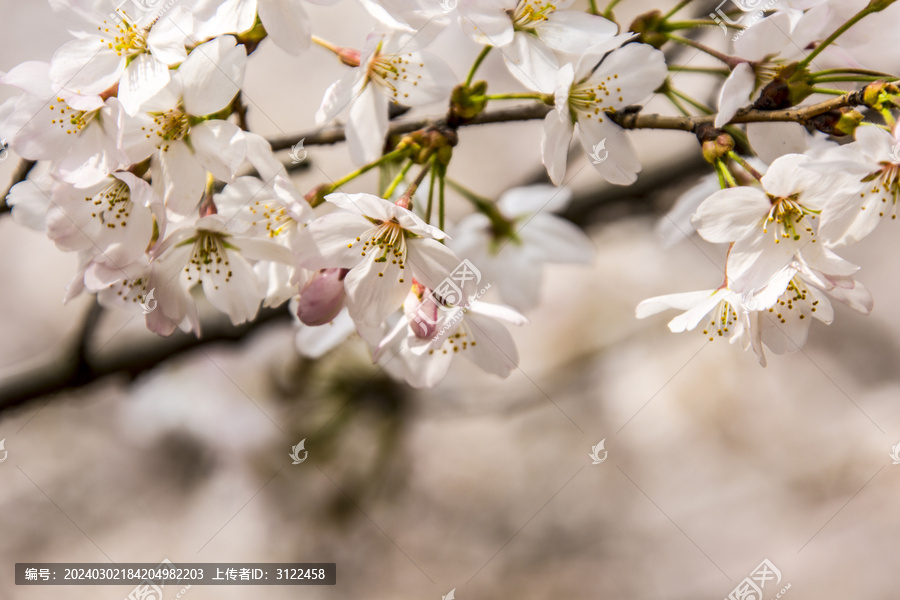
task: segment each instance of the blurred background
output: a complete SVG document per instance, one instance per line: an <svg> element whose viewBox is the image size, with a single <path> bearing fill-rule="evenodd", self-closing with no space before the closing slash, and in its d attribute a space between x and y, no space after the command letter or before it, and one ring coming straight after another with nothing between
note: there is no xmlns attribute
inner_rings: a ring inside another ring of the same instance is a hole
<svg viewBox="0 0 900 600"><path fill-rule="evenodd" d="M877 299L869 318L837 306L834 325L813 324L808 345L798 354L771 358L765 370L749 352L699 334L673 335L664 327L671 314L637 322L633 307L645 297L713 287L720 281L724 252L694 237L666 247L653 228L675 199L705 173L691 135L643 131L632 134L645 168L638 184L628 189L605 187L579 150L568 169L577 198L566 214L586 229L596 245L597 259L591 267L563 266L545 270L542 307L528 314L530 324L515 331L521 367L503 382L460 360L437 388L415 392L373 368L363 343L354 339L314 364L296 355L293 326L283 313L266 315L266 324L238 330L214 321L207 330L211 342L192 346L186 335L160 341L131 313L92 310L89 296L62 305L63 288L76 269L75 258L3 214L0 220L0 433L9 456L0 466L0 599L123 599L134 586L16 587L12 576L15 562L335 562L338 582L334 587L191 587L183 599L282 598L434 599L515 598L722 599L766 557L782 572L782 582L765 587L766 600L790 583L787 598L896 598L897 540L900 536L900 470L888 456L900 437L900 323L890 308L900 302L896 273L897 225L885 225L845 256L863 267L860 278ZM265 42L250 58L244 91L252 130L273 137L314 130L313 116L325 89L345 68L318 47L298 59ZM450 175L489 198L540 175L540 121L464 128ZM27 60L47 60L68 35L45 1L2 0L0 71ZM372 24L352 0L336 10L308 5L317 34L340 45L359 46ZM88 385L58 391L53 377L78 346L90 362L115 372L123 357L147 359L134 373L116 372ZM310 168L295 177L302 190L351 170L341 145L309 149ZM451 33L438 38L435 48L463 78L479 48ZM480 71L495 93L520 89L493 52ZM701 77L681 74L676 83L704 101L713 101ZM624 0L615 12L623 24L657 3ZM15 395L37 378L49 392L27 400ZM603 439L609 459L594 466L588 453ZM303 438L309 457L292 466L289 452ZM0 182L10 181L18 158L0 163ZM672 112L662 99L653 99L647 111ZM451 216L464 214L465 202L451 199ZM91 335L80 343L87 318ZM166 600L182 591L168 586Z"/></svg>

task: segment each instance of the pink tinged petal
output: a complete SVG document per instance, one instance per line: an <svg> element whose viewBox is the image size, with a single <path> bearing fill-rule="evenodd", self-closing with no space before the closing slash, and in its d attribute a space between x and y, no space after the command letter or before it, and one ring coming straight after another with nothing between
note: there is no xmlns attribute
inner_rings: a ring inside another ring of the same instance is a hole
<svg viewBox="0 0 900 600"><path fill-rule="evenodd" d="M194 48L186 60L182 63L177 72L179 79L184 86L183 95L185 109L190 115L203 116L218 112L228 105L239 90L243 82L247 57L244 45L237 45L234 36L221 36Z"/></svg>
<svg viewBox="0 0 900 600"><path fill-rule="evenodd" d="M547 46L538 36L525 32L517 32L512 42L501 49L505 63L510 73L526 87L544 93L552 93L556 86L559 63L552 49Z"/></svg>
<svg viewBox="0 0 900 600"><path fill-rule="evenodd" d="M149 54L143 53L138 56L129 64L120 80L117 97L128 114L133 115L138 113L143 103L164 88L170 80L169 70L167 66Z"/></svg>
<svg viewBox="0 0 900 600"><path fill-rule="evenodd" d="M874 306L874 300L870 292L863 284L856 281L853 278L844 276L835 276L830 279L833 286L825 290L833 298L841 302L852 309L866 315L870 314Z"/></svg>
<svg viewBox="0 0 900 600"><path fill-rule="evenodd" d="M550 214L537 214L518 231L522 241L543 260L549 262L588 264L592 262L595 252L594 245L581 229L569 221Z"/></svg>
<svg viewBox="0 0 900 600"><path fill-rule="evenodd" d="M312 359L320 358L346 340L355 330L355 324L345 309L330 323L316 327L301 326L296 333L295 342L298 352L305 357Z"/></svg>
<svg viewBox="0 0 900 600"><path fill-rule="evenodd" d="M510 217L519 217L541 212L549 213L558 212L568 206L572 196L571 190L567 188L561 188L545 184L537 184L535 185L513 188L503 193L498 201L498 206L503 214Z"/></svg>
<svg viewBox="0 0 900 600"><path fill-rule="evenodd" d="M400 374L410 386L417 389L434 387L445 377L450 368L454 355L452 351L446 353L437 350L432 354L425 354L420 356L413 354L404 348L405 341L401 344L400 357L403 367L400 371ZM385 368L390 369L391 362Z"/></svg>
<svg viewBox="0 0 900 600"><path fill-rule="evenodd" d="M741 240L762 230L763 221L766 217L771 206L768 196L758 188L738 187L718 191L701 203L692 220L699 234L708 241L715 243L725 243Z"/></svg>
<svg viewBox="0 0 900 600"><path fill-rule="evenodd" d="M730 122L740 108L747 105L756 86L756 75L752 67L747 63L740 63L733 70L721 88L718 103L719 111L715 119L715 127L722 127Z"/></svg>
<svg viewBox="0 0 900 600"><path fill-rule="evenodd" d="M761 340L776 356L795 352L804 346L807 341L811 318L800 319L793 315L794 310L785 312L792 313L785 315L785 323L781 323L775 314L766 312L759 315L759 323Z"/></svg>
<svg viewBox="0 0 900 600"><path fill-rule="evenodd" d="M317 125L324 125L329 123L339 114L350 105L354 98L361 90L363 71L359 68L355 68L346 72L341 78L330 85L325 93L321 104L315 116Z"/></svg>
<svg viewBox="0 0 900 600"><path fill-rule="evenodd" d="M126 66L126 58L119 55L97 36L91 36L70 41L58 49L51 61L49 74L54 83L80 94L97 94L111 87L118 81Z"/></svg>
<svg viewBox="0 0 900 600"><path fill-rule="evenodd" d="M607 39L612 39L618 32L618 25L600 16L586 14L580 11L556 10L550 14L547 20L537 23L535 28L539 37L551 48L557 51L571 54L580 55L587 49Z"/></svg>
<svg viewBox="0 0 900 600"><path fill-rule="evenodd" d="M566 172L568 150L574 131L574 125L569 118L568 113L561 113L554 109L544 117L542 135L542 161L548 172L549 177L554 184L559 185L563 183Z"/></svg>
<svg viewBox="0 0 900 600"><path fill-rule="evenodd" d="M186 215L195 209L201 199L205 189L206 179L206 170L183 141L177 141L170 144L167 150L160 153L160 163L163 185L162 194L168 209L180 215Z"/></svg>
<svg viewBox="0 0 900 600"><path fill-rule="evenodd" d="M500 0L459 0L458 6L459 18L462 28L475 42L501 47L510 43L514 35L513 23L507 11L515 8L516 2Z"/></svg>
<svg viewBox="0 0 900 600"><path fill-rule="evenodd" d="M357 322L370 326L376 326L382 323L389 315L400 307L412 283L410 278L404 278L405 271L399 269L399 266L390 262L375 262L375 255L370 255L363 263L350 270L345 279L345 288L347 296L347 305L351 316Z"/></svg>
<svg viewBox="0 0 900 600"><path fill-rule="evenodd" d="M593 166L607 182L617 185L631 185L637 178L637 174L643 169L626 131L611 121L602 111L599 115L594 115L589 118L579 115L578 124L581 143ZM603 149L597 146L602 145Z"/></svg>
<svg viewBox="0 0 900 600"><path fill-rule="evenodd" d="M334 269L324 269L316 272L301 291L296 313L302 323L309 326L318 326L331 322L343 310L345 295L343 280L347 273L346 269L332 268Z"/></svg>
<svg viewBox="0 0 900 600"><path fill-rule="evenodd" d="M351 158L355 164L362 165L373 161L381 155L388 128L388 97L377 90L375 85L370 83L353 103L350 109L348 121L345 129Z"/></svg>
<svg viewBox="0 0 900 600"><path fill-rule="evenodd" d="M201 278L204 292L211 304L230 317L231 321L235 325L251 320L256 316L261 301L264 295L255 272L239 252L226 251L228 264L220 268L212 267L209 273L203 273Z"/></svg>
<svg viewBox="0 0 900 600"><path fill-rule="evenodd" d="M468 347L461 353L484 371L506 378L518 366L519 356L515 343L509 331L502 325L494 320L469 313L466 318L468 326L469 340Z"/></svg>
<svg viewBox="0 0 900 600"><path fill-rule="evenodd" d="M242 132L237 125L223 120L209 120L194 126L190 129L189 138L198 159L205 169L212 173L218 179L228 182L233 181L234 175L240 167L246 157L246 143Z"/></svg>
<svg viewBox="0 0 900 600"><path fill-rule="evenodd" d="M259 0L258 7L259 16L269 35L278 46L290 54L298 55L310 46L311 34L309 19L300 1L294 0Z"/></svg>
<svg viewBox="0 0 900 600"><path fill-rule="evenodd" d="M365 259L362 254L363 240L357 242L356 238L361 236L372 227L371 223L362 216L345 212L334 212L318 218L300 231L295 249L300 265L305 268L315 270L332 267L352 268Z"/></svg>
<svg viewBox="0 0 900 600"><path fill-rule="evenodd" d="M148 47L153 56L163 63L170 66L183 62L187 57L185 47L185 38L193 33L194 23L193 15L183 6L179 5L164 14L153 24L148 35L147 42Z"/></svg>

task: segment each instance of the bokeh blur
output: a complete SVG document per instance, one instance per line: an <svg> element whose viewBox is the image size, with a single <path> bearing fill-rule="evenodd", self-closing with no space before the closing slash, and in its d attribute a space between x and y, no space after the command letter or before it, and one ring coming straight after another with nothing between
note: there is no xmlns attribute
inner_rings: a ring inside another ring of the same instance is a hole
<svg viewBox="0 0 900 600"><path fill-rule="evenodd" d="M130 379L124 372L75 389L53 392L0 412L0 435L9 457L0 465L0 599L118 600L134 586L16 587L12 576L15 562L335 562L338 582L334 587L192 587L181 596L190 600L246 598L439 599L453 589L458 600L496 598L720 599L766 558L781 571L781 582L766 587L766 600L790 583L785 598L895 599L900 531L900 470L888 455L900 438L900 323L891 308L899 303L897 225L887 225L847 253L877 301L868 318L837 306L833 325L814 324L807 347L795 354L770 358L767 369L735 345L667 331L665 315L638 322L633 307L647 296L712 287L720 280L724 253L694 236L667 247L653 229L674 200L703 174L695 140L681 133L640 131L633 136L646 169L634 191L604 185L581 153L569 166L578 204L570 212L597 244L592 267L560 266L545 271L541 307L527 315L531 323L513 332L522 360L509 380L499 380L460 360L436 389L416 391L394 382L372 365L362 341L352 341L314 363L297 356L290 319L273 318L235 343L210 343L190 349ZM75 258L3 214L0 224L0 389L57 364L73 349L93 298L62 303L63 289L75 270ZM251 58L244 90L251 128L268 137L314 130L313 116L324 91L344 68L319 48L295 59L264 42ZM540 122L465 128L450 173L487 197L540 176ZM0 71L27 60L47 60L68 35L45 1L2 0ZM103 311L85 351L100 362L158 350L160 343L133 314ZM316 33L339 44L358 46L372 24L353 0L340 12L309 6ZM465 38L447 35L437 39L437 50L462 77L479 50ZM309 160L335 178L352 168L342 146L309 148ZM498 91L519 89L495 54L482 67ZM649 0L623 0L616 13L623 22L657 5ZM303 438L309 460L292 466L288 453ZM4 189L19 159L13 155L0 165ZM608 460L592 465L591 448L604 439ZM312 169L295 177L303 189L319 183ZM710 91L679 75L695 95L709 101ZM453 200L450 215L461 215L466 204ZM659 98L647 110L671 112Z"/></svg>

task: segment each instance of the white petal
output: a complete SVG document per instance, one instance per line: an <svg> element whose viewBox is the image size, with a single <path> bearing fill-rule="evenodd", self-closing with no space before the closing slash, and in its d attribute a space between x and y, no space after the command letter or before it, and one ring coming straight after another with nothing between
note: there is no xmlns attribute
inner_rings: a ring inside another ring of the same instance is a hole
<svg viewBox="0 0 900 600"><path fill-rule="evenodd" d="M561 113L554 109L544 117L542 135L542 161L548 172L549 177L554 184L559 185L563 183L566 172L568 150L574 131L574 126L567 113Z"/></svg>
<svg viewBox="0 0 900 600"><path fill-rule="evenodd" d="M769 199L764 192L756 188L739 187L718 191L704 201L699 207L692 220L699 234L708 241L715 243L727 243L742 239L762 229L762 221L766 216L770 207Z"/></svg>
<svg viewBox="0 0 900 600"><path fill-rule="evenodd" d="M150 54L142 53L129 64L120 80L117 96L126 112L130 115L138 114L143 103L155 95L170 82L169 68Z"/></svg>
<svg viewBox="0 0 900 600"><path fill-rule="evenodd" d="M171 144L166 151L160 153L160 165L162 173L163 188L162 192L167 208L181 215L185 215L191 212L200 201L205 190L206 178L206 171L194 154L182 140Z"/></svg>
<svg viewBox="0 0 900 600"><path fill-rule="evenodd" d="M580 11L562 10L556 10L550 14L547 20L538 23L535 27L539 37L549 46L557 51L571 54L580 55L587 49L607 39L611 39L618 33L618 25L600 16L586 14Z"/></svg>
<svg viewBox="0 0 900 600"><path fill-rule="evenodd" d="M557 73L560 67L554 52L538 37L532 34L524 32L517 32L512 42L500 49L509 72L525 86L530 89L545 93L552 93L556 85Z"/></svg>
<svg viewBox="0 0 900 600"><path fill-rule="evenodd" d="M290 54L297 55L308 48L310 44L311 35L309 19L300 1L295 0L259 0L258 7L259 17L269 35L278 46Z"/></svg>
<svg viewBox="0 0 900 600"><path fill-rule="evenodd" d="M246 143L241 130L237 125L223 120L209 120L190 128L189 138L198 159L205 169L222 181L230 182L243 162L246 155Z"/></svg>
<svg viewBox="0 0 900 600"><path fill-rule="evenodd" d="M588 118L579 114L578 124L582 146L590 158L592 166L609 182L618 185L631 185L637 178L637 174L641 171L642 167L626 131L613 122L602 112L598 115L593 115ZM597 145L601 145L606 148L600 151Z"/></svg>
<svg viewBox="0 0 900 600"><path fill-rule="evenodd" d="M347 140L352 160L359 166L373 161L381 155L388 128L388 98L370 83L353 103L350 109L349 117L346 127Z"/></svg>
<svg viewBox="0 0 900 600"><path fill-rule="evenodd" d="M185 109L190 115L203 116L218 112L230 103L242 85L247 57L244 45L237 45L234 36L221 36L194 48L186 60L182 63L177 72L179 79L184 86L183 95Z"/></svg>
<svg viewBox="0 0 900 600"><path fill-rule="evenodd" d="M721 89L718 102L719 110L715 120L715 127L721 128L730 121L741 107L747 105L756 85L756 76L752 67L747 63L739 63L734 69L726 80Z"/></svg>

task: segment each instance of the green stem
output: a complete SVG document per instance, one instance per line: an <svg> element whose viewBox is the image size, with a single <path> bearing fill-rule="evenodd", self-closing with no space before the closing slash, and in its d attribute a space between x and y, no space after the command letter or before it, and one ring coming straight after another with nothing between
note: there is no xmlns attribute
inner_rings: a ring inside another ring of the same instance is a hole
<svg viewBox="0 0 900 600"><path fill-rule="evenodd" d="M669 89L665 92L665 95L676 108L680 112L687 117L693 116L691 114L672 91L673 90Z"/></svg>
<svg viewBox="0 0 900 600"><path fill-rule="evenodd" d="M730 71L726 69L722 69L711 67L693 67L677 65L669 65L668 68L670 72L676 73L687 73L710 74L719 75L723 77L727 77L730 75Z"/></svg>
<svg viewBox="0 0 900 600"><path fill-rule="evenodd" d="M829 75L846 74L871 76L880 78L885 77L894 77L890 74L872 70L847 68L837 68L835 69L831 69L814 72L809 75L814 78L825 75Z"/></svg>
<svg viewBox="0 0 900 600"><path fill-rule="evenodd" d="M397 186L402 182L414 163L412 160L408 160L407 162L385 191L382 197L389 200Z"/></svg>
<svg viewBox="0 0 900 600"><path fill-rule="evenodd" d="M729 187L738 187L738 183L724 161L717 159L716 162L716 167L719 171L721 176L725 180Z"/></svg>
<svg viewBox="0 0 900 600"><path fill-rule="evenodd" d="M816 84L821 83L844 82L859 82L868 83L881 80L894 81L897 79L892 77L888 78L873 76L867 76L851 75L849 76L832 76L812 77L809 82Z"/></svg>
<svg viewBox="0 0 900 600"><path fill-rule="evenodd" d="M734 69L737 65L745 61L741 59L727 55L703 44L687 38L668 32L663 33L669 40L689 46L699 50L725 63L730 69Z"/></svg>
<svg viewBox="0 0 900 600"><path fill-rule="evenodd" d="M610 1L604 11L602 17L612 20L612 12L614 8L621 0L610 0Z"/></svg>
<svg viewBox="0 0 900 600"><path fill-rule="evenodd" d="M407 152L407 148L398 148L391 152L382 156L374 161L363 166L332 183L332 189L336 189L354 179L374 168L384 163L389 162L396 158L404 156Z"/></svg>
<svg viewBox="0 0 900 600"><path fill-rule="evenodd" d="M855 24L870 14L875 12L879 12L882 8L873 8L872 3L870 3L837 29L827 38L823 41L808 55L798 63L798 67L801 68L808 66L814 58Z"/></svg>
<svg viewBox="0 0 900 600"><path fill-rule="evenodd" d="M679 3L663 16L663 20L667 20L691 2L691 0L681 0Z"/></svg>
<svg viewBox="0 0 900 600"><path fill-rule="evenodd" d="M445 227L445 174L443 165L438 165L439 173L439 187L438 216L438 227L443 231Z"/></svg>
<svg viewBox="0 0 900 600"><path fill-rule="evenodd" d="M477 57L468 74L467 78L465 82L465 87L469 87L471 84L478 69L485 58L491 50L493 46L485 46L482 50Z"/></svg>
<svg viewBox="0 0 900 600"><path fill-rule="evenodd" d="M433 204L434 192L436 177L435 159L433 157L431 161L431 173L427 203L425 213L425 219L427 223L431 223Z"/></svg>
<svg viewBox="0 0 900 600"><path fill-rule="evenodd" d="M666 22L663 27L663 31L674 31L684 29L688 29L696 27L708 26L713 27L719 27L720 23L709 19L692 19L689 20ZM745 27L728 23L721 22L721 24L726 26L726 28L741 31L745 29Z"/></svg>
<svg viewBox="0 0 900 600"><path fill-rule="evenodd" d="M744 159L734 151L730 151L728 154L729 158L730 158L736 162L746 171L757 180L761 180L762 174L758 171Z"/></svg>
<svg viewBox="0 0 900 600"><path fill-rule="evenodd" d="M705 114L709 115L714 112L711 108L707 106L678 90L674 88L670 88L671 93L677 97L693 106Z"/></svg>
<svg viewBox="0 0 900 600"><path fill-rule="evenodd" d="M819 88L815 87L810 89L814 93L841 96L849 92L845 90L824 88Z"/></svg>
<svg viewBox="0 0 900 600"><path fill-rule="evenodd" d="M488 100L505 100L528 99L539 100L548 103L548 98L552 100L552 95L548 94L529 92L522 92L520 93L489 94L484 97Z"/></svg>
<svg viewBox="0 0 900 600"><path fill-rule="evenodd" d="M589 14L598 15L599 15L599 11L597 7L596 0L589 0L589 11L588 9Z"/></svg>

